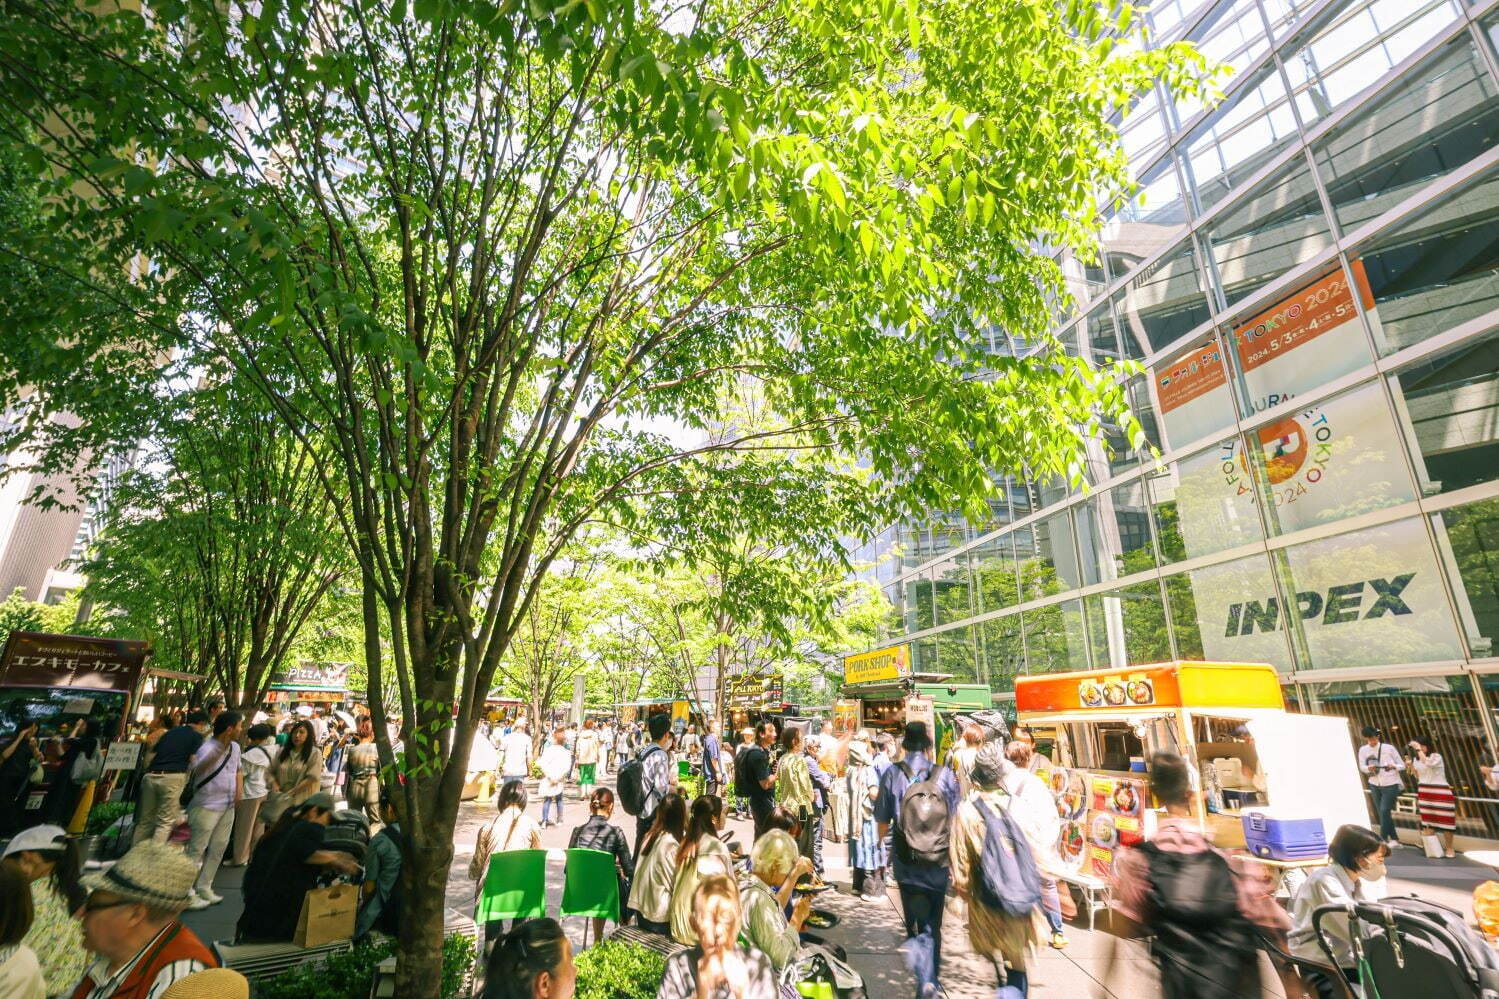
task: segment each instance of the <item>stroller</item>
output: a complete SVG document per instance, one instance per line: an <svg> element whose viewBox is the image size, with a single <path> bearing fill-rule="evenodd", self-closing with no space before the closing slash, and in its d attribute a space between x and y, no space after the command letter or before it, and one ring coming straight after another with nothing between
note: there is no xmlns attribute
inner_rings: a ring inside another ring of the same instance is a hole
<svg viewBox="0 0 1499 999"><path fill-rule="evenodd" d="M1457 910L1414 896L1395 896L1376 903L1359 902L1349 906L1333 905L1320 907L1313 913L1313 926L1322 950L1336 963L1325 932L1326 925L1335 920L1347 921L1361 980L1360 987L1365 999L1430 999L1435 996L1470 999L1499 999L1499 957L1480 935L1470 928Z"/></svg>

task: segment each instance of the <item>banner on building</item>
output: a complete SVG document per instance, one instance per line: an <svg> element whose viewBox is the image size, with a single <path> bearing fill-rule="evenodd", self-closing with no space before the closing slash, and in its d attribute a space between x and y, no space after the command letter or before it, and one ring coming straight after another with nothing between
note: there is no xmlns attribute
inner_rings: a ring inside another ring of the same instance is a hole
<svg viewBox="0 0 1499 999"><path fill-rule="evenodd" d="M320 691L340 693L346 693L350 663L311 661L301 661L274 672L268 689L274 691Z"/></svg>
<svg viewBox="0 0 1499 999"><path fill-rule="evenodd" d="M900 645L845 657L843 661L845 684L888 681L909 677L911 673L909 646Z"/></svg>
<svg viewBox="0 0 1499 999"><path fill-rule="evenodd" d="M14 631L9 634L0 657L0 685L11 686L82 688L133 692L150 651L148 643L141 641Z"/></svg>

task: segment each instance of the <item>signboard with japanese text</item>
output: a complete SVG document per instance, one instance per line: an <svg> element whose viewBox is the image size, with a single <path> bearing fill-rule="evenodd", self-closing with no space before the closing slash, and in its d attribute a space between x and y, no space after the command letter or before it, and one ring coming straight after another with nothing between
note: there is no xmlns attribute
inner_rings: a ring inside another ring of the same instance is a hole
<svg viewBox="0 0 1499 999"><path fill-rule="evenodd" d="M0 655L0 685L15 687L59 687L133 692L150 652L148 643L140 641L12 631Z"/></svg>

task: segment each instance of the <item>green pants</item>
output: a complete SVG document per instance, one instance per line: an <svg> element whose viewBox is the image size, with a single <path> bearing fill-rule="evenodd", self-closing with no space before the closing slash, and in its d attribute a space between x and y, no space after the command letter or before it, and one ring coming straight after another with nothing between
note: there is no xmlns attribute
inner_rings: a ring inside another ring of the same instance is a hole
<svg viewBox="0 0 1499 999"><path fill-rule="evenodd" d="M578 763L580 789L584 786L593 786L596 782L595 773L597 764L591 763L586 764Z"/></svg>

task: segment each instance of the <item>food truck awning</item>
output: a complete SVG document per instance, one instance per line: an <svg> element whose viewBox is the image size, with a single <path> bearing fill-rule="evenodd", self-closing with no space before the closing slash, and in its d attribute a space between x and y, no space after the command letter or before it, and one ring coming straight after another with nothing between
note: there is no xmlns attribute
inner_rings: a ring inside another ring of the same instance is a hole
<svg viewBox="0 0 1499 999"><path fill-rule="evenodd" d="M174 680L192 683L202 682L207 679L207 675L155 667L147 668L148 677Z"/></svg>

